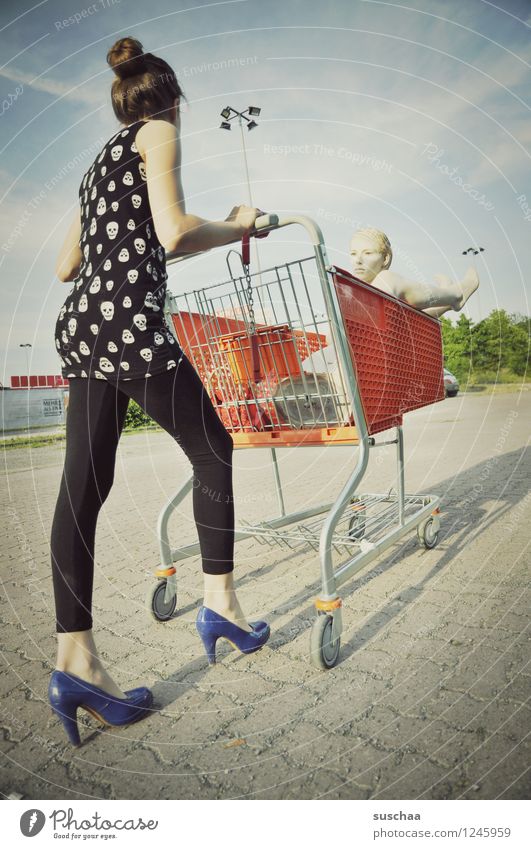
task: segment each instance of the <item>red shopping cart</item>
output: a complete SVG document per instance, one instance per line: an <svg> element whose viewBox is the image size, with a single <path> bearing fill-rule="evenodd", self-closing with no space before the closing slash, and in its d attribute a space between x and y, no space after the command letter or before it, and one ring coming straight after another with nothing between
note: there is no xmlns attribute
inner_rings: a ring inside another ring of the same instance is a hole
<svg viewBox="0 0 531 849"><path fill-rule="evenodd" d="M311 632L310 656L313 664L321 668L334 667L339 655L341 631L341 600L337 591L342 584L411 529L416 529L419 540L427 549L437 545L439 530L439 498L434 495L405 494L404 478L403 413L444 399L442 343L440 321L354 278L346 271L329 265L321 231L311 219L298 216L279 220L275 215L257 219L257 231L301 225L312 240L313 252L305 257L252 273L243 255L241 273L197 290L177 295L168 292L165 311L166 320L203 381L222 421L231 433L236 448L270 448L280 515L255 524L242 525L236 529L236 539L252 537L271 544L312 545L319 548L322 590L316 602L317 617ZM286 513L276 450L285 446L358 445L358 462L335 501ZM168 532L169 517L193 488L190 478L160 511L158 522L161 563L155 574L159 582L148 592L147 607L157 621L168 621L175 612L177 601L176 562L199 553L198 543L172 549ZM390 444L397 446L397 487L386 493L358 493L371 449ZM374 435L394 427L394 438L377 442ZM331 554L339 552L344 559L335 565Z"/></svg>

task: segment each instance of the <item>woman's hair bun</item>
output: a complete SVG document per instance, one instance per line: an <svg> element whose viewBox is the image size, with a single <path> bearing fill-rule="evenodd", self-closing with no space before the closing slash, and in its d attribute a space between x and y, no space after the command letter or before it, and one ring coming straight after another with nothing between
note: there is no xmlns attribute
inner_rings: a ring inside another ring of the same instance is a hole
<svg viewBox="0 0 531 849"><path fill-rule="evenodd" d="M143 73L146 69L146 63L145 58L147 54L143 54L143 47L139 40L132 37L125 37L116 41L107 54L107 62L114 71L117 76L121 79Z"/></svg>

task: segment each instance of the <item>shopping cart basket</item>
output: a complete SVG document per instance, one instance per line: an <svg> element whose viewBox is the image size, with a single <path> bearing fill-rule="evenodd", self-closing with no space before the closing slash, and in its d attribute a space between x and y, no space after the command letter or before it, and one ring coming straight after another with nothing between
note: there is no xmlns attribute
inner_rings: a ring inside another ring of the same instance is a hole
<svg viewBox="0 0 531 849"><path fill-rule="evenodd" d="M222 421L231 433L236 448L269 448L279 508L277 517L236 527L236 540L252 537L271 544L310 545L319 549L322 590L315 604L317 616L311 631L310 652L312 664L325 669L335 666L339 655L341 632L341 601L339 587L409 531L416 528L420 543L430 549L438 543L440 503L437 495L405 494L404 476L403 413L444 399L441 328L438 320L328 264L322 233L313 220L302 216L287 217L263 216L256 221L256 233L298 225L304 228L314 248L308 256L252 273L243 252L241 273L186 294L167 294L164 318L201 377ZM335 501L286 513L276 449L286 446L358 445L357 461ZM161 564L156 573L159 582L148 591L147 607L158 622L172 618L177 602L176 562L199 553L199 543L171 548L167 524L173 512L192 489L192 477L166 502L158 517ZM396 446L396 487L384 494L358 492L372 449L391 444ZM394 427L392 438L377 442L375 435ZM332 563L339 553L342 563Z"/></svg>

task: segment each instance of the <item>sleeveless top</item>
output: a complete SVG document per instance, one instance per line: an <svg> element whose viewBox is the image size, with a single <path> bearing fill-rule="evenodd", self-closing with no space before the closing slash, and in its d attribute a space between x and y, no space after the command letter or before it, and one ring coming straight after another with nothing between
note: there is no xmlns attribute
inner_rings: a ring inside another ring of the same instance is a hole
<svg viewBox="0 0 531 849"><path fill-rule="evenodd" d="M164 316L167 276L164 249L156 235L148 196L145 164L135 144L136 133L147 120L143 119L118 132L108 141L83 177L79 190L82 234L79 243L83 256L78 275L60 310L55 327L55 344L61 360L63 378L75 377L128 380L148 377L175 367L182 358L182 351Z"/></svg>

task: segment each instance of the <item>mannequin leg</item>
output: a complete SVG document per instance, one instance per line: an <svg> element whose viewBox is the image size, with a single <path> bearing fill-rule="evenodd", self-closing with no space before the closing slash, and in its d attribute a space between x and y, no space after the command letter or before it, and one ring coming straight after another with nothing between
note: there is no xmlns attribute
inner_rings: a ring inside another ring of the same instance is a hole
<svg viewBox="0 0 531 849"><path fill-rule="evenodd" d="M478 287L479 279L475 269L470 267L461 282L455 282L444 275L436 275L437 284L424 284L408 280L393 272L386 270L380 272L373 281L373 285L403 300L419 309L428 311L432 315L441 315L448 310L460 311L468 299ZM431 310L442 310L435 313Z"/></svg>
<svg viewBox="0 0 531 849"><path fill-rule="evenodd" d="M453 308L447 307L431 307L423 310L426 314L438 318Z"/></svg>

